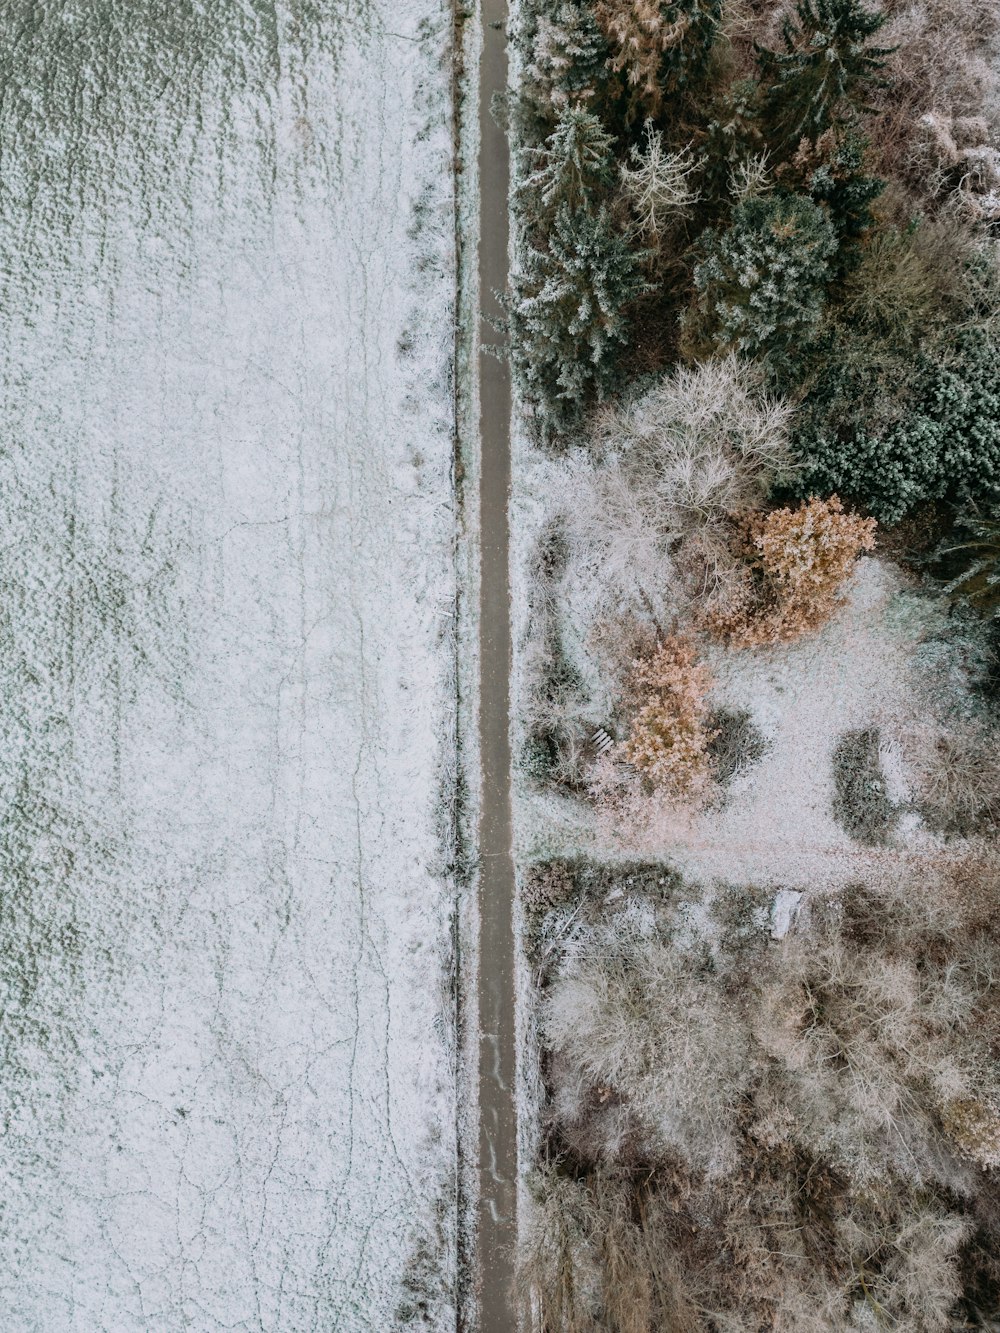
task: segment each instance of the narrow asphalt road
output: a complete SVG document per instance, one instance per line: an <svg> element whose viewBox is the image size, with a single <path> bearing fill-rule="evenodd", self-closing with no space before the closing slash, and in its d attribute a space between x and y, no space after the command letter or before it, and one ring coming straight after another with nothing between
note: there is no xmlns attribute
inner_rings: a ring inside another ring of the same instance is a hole
<svg viewBox="0 0 1000 1333"><path fill-rule="evenodd" d="M516 1143L513 914L514 874L511 846L511 758L509 736L509 686L511 659L508 500L510 485L510 390L507 366L492 356L480 354L481 444L480 731L482 771L479 986L480 1209L478 1234L481 1333L513 1333L516 1323L513 1301L513 1250L516 1233ZM493 293L506 289L508 270L508 152L505 136L490 114L491 95L507 87L506 0L482 0L484 42L480 70L480 233L479 266L482 341L493 342L496 336L485 316L500 313Z"/></svg>

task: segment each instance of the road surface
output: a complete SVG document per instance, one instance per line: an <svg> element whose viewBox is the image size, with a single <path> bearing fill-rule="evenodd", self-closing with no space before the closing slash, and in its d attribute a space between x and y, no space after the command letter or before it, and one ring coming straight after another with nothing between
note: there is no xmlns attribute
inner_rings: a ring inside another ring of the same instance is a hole
<svg viewBox="0 0 1000 1333"><path fill-rule="evenodd" d="M510 480L510 393L507 366L489 355L480 355L481 428L481 597L480 736L482 769L480 917L480 1184L479 1255L481 1286L481 1333L509 1333L516 1326L511 1300L516 1193L516 1157L513 898L514 876L511 848L509 685L511 654L508 503ZM508 264L508 156L505 136L490 114L491 95L506 88L507 65L504 0L483 0L484 43L480 71L480 243L479 270L484 342L496 338L485 316L498 311L493 293L506 289Z"/></svg>

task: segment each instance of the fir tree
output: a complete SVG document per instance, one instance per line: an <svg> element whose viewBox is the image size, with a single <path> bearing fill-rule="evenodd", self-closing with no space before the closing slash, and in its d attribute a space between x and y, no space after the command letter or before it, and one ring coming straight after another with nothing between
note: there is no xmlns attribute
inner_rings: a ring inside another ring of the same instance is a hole
<svg viewBox="0 0 1000 1333"><path fill-rule="evenodd" d="M770 159L760 121L760 88L755 80L741 79L733 83L714 105L700 153L702 165L701 185L705 197L712 207L728 210L732 179L739 175L745 164Z"/></svg>
<svg viewBox="0 0 1000 1333"><path fill-rule="evenodd" d="M522 187L544 209L554 209L563 204L574 210L587 202L613 179L614 161L611 149L615 141L614 137L606 132L599 118L582 107L566 107L560 113L557 124L541 149L533 150L538 165Z"/></svg>
<svg viewBox="0 0 1000 1333"><path fill-rule="evenodd" d="M648 288L639 271L647 253L632 251L625 237L614 227L607 208L572 207L562 202L555 213L546 248L528 248L521 273L515 275L508 322L512 365L525 396L534 402L545 432L570 426L588 399L604 397L612 384L617 353L627 344L628 322L624 307Z"/></svg>
<svg viewBox="0 0 1000 1333"><path fill-rule="evenodd" d="M770 146L780 154L793 153L803 138L813 143L828 129L843 122L847 110L863 108L868 91L880 85L879 74L891 49L871 47L869 42L885 23L885 15L869 11L857 0L797 0L797 23L787 18L781 30L785 49L779 52L756 48L766 89L763 112Z"/></svg>
<svg viewBox="0 0 1000 1333"><path fill-rule="evenodd" d="M635 101L653 115L658 112L665 96L689 85L705 71L721 17L723 0L599 0L596 6L597 20L611 47L610 69L624 74Z"/></svg>
<svg viewBox="0 0 1000 1333"><path fill-rule="evenodd" d="M581 103L591 100L608 78L609 47L599 28L590 5L565 0L548 14L539 17L532 47L533 59L525 70L523 84L533 99L546 111L568 105L570 101Z"/></svg>

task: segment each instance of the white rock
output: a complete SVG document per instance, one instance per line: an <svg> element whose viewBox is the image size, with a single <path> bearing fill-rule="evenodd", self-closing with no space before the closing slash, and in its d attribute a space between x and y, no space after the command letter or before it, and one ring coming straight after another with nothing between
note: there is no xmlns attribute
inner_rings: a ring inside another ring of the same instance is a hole
<svg viewBox="0 0 1000 1333"><path fill-rule="evenodd" d="M771 910L771 937L777 940L783 939L788 933L797 915L802 893L794 890L782 889L776 894Z"/></svg>

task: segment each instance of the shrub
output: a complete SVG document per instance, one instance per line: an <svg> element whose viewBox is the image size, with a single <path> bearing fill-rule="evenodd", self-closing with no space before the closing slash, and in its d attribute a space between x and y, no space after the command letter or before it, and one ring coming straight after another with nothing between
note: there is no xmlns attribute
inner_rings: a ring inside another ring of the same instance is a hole
<svg viewBox="0 0 1000 1333"><path fill-rule="evenodd" d="M757 50L764 82L768 85L763 107L770 145L779 153L793 151L803 138L813 141L863 107L879 78L890 50L870 46L870 41L885 23L885 17L855 0L797 0L795 21L787 18L782 27L783 51Z"/></svg>
<svg viewBox="0 0 1000 1333"><path fill-rule="evenodd" d="M898 813L889 799L880 756L880 733L874 728L846 732L838 741L832 755L835 794L834 799L834 814L838 822L855 840L871 846L885 845Z"/></svg>
<svg viewBox="0 0 1000 1333"><path fill-rule="evenodd" d="M871 361L864 336L868 334L896 349L914 348L939 330L962 322L975 298L973 266L977 263L974 243L967 230L946 219L923 218L901 227L883 224L867 240L857 267L844 284L840 316L844 325L843 342L837 353L847 359L853 349L859 360Z"/></svg>
<svg viewBox="0 0 1000 1333"><path fill-rule="evenodd" d="M750 1072L746 1062L746 1032L698 960L619 921L617 929L598 928L589 932L585 943L572 949L549 988L543 1013L545 1042L580 1073L588 1087L603 1089L626 1104L644 1130L643 1148L647 1161L662 1161L677 1152L696 1167L718 1172L732 1159L734 1112ZM619 1154L623 1143L616 1137L608 1148ZM604 1160L614 1166L614 1155Z"/></svg>
<svg viewBox="0 0 1000 1333"><path fill-rule="evenodd" d="M707 351L769 357L778 368L816 334L822 317L831 259L838 245L828 213L804 196L778 194L747 197L734 209L730 228L709 230L699 242L703 257L694 267L695 303L685 319L684 340L688 354L697 355Z"/></svg>
<svg viewBox="0 0 1000 1333"><path fill-rule="evenodd" d="M1000 342L990 330L970 330L933 355L919 350L901 365L890 361L906 388L884 424L868 408L882 381L874 364L828 362L803 405L795 435L795 446L803 462L802 491L837 489L888 525L900 521L918 504L933 500L995 503L1000 500Z"/></svg>
<svg viewBox="0 0 1000 1333"><path fill-rule="evenodd" d="M860 553L874 549L875 521L845 512L837 495L827 500L812 498L795 509L783 508L750 520L748 548L750 559L746 580L732 606L712 617L712 623L732 642L740 646L753 646L793 639L822 625L838 606L842 586Z"/></svg>
<svg viewBox="0 0 1000 1333"><path fill-rule="evenodd" d="M597 424L595 444L604 462L577 464L567 487L567 523L577 556L598 572L610 602L631 605L656 621L664 621L684 595L713 598L713 591L726 585L739 560L731 548L733 515L746 514L760 505L777 481L788 477L791 464L787 441L791 409L764 389L759 370L731 356L690 369L680 368L633 401L605 410Z"/></svg>
<svg viewBox="0 0 1000 1333"><path fill-rule="evenodd" d="M957 721L946 727L931 719L909 729L903 736L903 750L914 782L917 805L930 825L942 832L966 836L987 831L1000 820L1000 736L994 729L981 724Z"/></svg>
<svg viewBox="0 0 1000 1333"><path fill-rule="evenodd" d="M522 1313L530 1327L539 1331L557 1330L561 1333L596 1333L595 1313L600 1287L599 1253L592 1241L595 1211L588 1192L578 1189L572 1181L550 1170L534 1179L535 1203L528 1213L527 1224L519 1233L517 1276Z"/></svg>
<svg viewBox="0 0 1000 1333"><path fill-rule="evenodd" d="M695 795L704 786L709 770L708 746L711 736L706 724L706 695L712 682L707 668L698 663L695 645L680 636L673 636L662 641L651 658L636 661L630 683L632 716L629 734L622 747L623 757L645 775L653 785L683 799Z"/></svg>
<svg viewBox="0 0 1000 1333"><path fill-rule="evenodd" d="M1000 522L995 519L987 521L966 518L959 523L956 537L938 552L939 559L947 563L952 572L947 584L947 591L953 596L964 600L986 618L1000 619Z"/></svg>
<svg viewBox="0 0 1000 1333"><path fill-rule="evenodd" d="M951 1137L962 1153L970 1158L985 1170L1000 1166L1000 1109L980 1098L967 1097L954 1099L946 1103L942 1110L942 1123L946 1133Z"/></svg>
<svg viewBox="0 0 1000 1333"><path fill-rule="evenodd" d="M548 1151L573 1171L575 1198L565 1198L566 1174L552 1183L565 1214L589 1220L574 1232L574 1261L592 1298L589 1329L631 1329L624 1310L635 1307L639 1330L688 1328L684 1313L709 1312L712 1327L799 1331L957 1328L962 1285L996 1270L975 1224L994 1234L999 1200L993 1174L1000 1140L993 1052L997 1020L995 977L1000 966L996 931L971 939L914 884L888 896L858 887L828 901L815 894L806 922L781 942L768 940L766 921L752 934L718 931L716 911L690 916L679 899L618 900L577 931L548 978L542 1014L548 1073ZM669 1317L658 1304L657 1255L671 1260L662 1288L679 1302ZM562 1226L553 1218L546 1229L557 1238ZM624 1303L609 1300L617 1284Z"/></svg>
<svg viewBox="0 0 1000 1333"><path fill-rule="evenodd" d="M708 748L712 777L722 786L728 785L736 776L760 760L768 750L768 743L747 710L715 709L708 714L707 725L712 735Z"/></svg>
<svg viewBox="0 0 1000 1333"><path fill-rule="evenodd" d="M662 1205L650 1189L624 1175L601 1171L587 1181L572 1180L546 1164L527 1181L534 1201L518 1245L518 1280L525 1326L536 1333L649 1333L652 1328L673 1333L700 1333L704 1326L683 1284L665 1231Z"/></svg>
<svg viewBox="0 0 1000 1333"><path fill-rule="evenodd" d="M647 288L640 271L645 254L633 251L603 206L595 210L559 205L543 248L528 246L521 271L514 275L507 322L512 366L525 398L534 403L542 431L548 434L571 426L589 400L602 398L614 382L616 356L627 343L630 329L625 307Z"/></svg>
<svg viewBox="0 0 1000 1333"><path fill-rule="evenodd" d="M991 4L970 4L963 0L885 0L882 7L888 19L880 37L892 50L887 59L888 88L875 92L878 114L868 123L885 171L904 172L911 186L922 194L934 196L942 181L920 149L923 116L933 112L958 131L963 144L989 142L997 117L997 69L995 51L1000 29L1000 11ZM970 122L979 118L979 128Z"/></svg>
<svg viewBox="0 0 1000 1333"><path fill-rule="evenodd" d="M610 68L624 74L636 100L648 113L659 112L665 94L687 85L703 72L721 15L722 0L597 0L595 11L597 20L611 47Z"/></svg>

